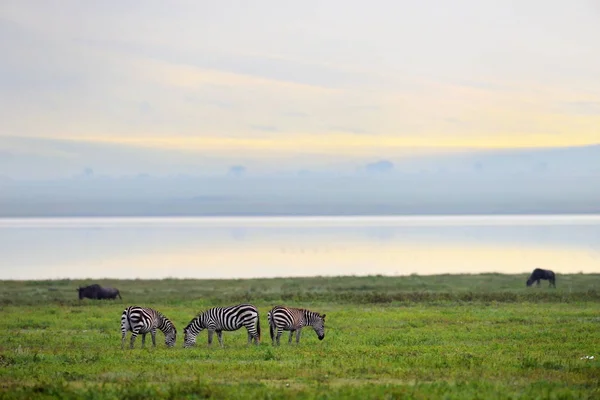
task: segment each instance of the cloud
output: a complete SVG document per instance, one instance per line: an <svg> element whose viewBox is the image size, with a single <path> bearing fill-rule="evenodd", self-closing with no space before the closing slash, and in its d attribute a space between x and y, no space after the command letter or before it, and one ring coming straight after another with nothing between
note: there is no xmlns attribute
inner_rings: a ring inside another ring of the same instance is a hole
<svg viewBox="0 0 600 400"><path fill-rule="evenodd" d="M331 93L336 90L322 86L296 82L280 78L276 76L263 76L204 67L190 63L172 62L153 58L134 56L123 54L114 54L118 57L126 57L120 61L137 73L141 77L157 83L175 87L190 88L207 85L217 85L223 87L265 87L275 90L294 90L312 93Z"/></svg>
<svg viewBox="0 0 600 400"><path fill-rule="evenodd" d="M247 170L245 166L241 165L234 165L236 166L231 166L228 171L228 174L232 176L238 177L243 176L246 172Z"/></svg>
<svg viewBox="0 0 600 400"><path fill-rule="evenodd" d="M394 168L394 163L388 160L381 160L376 162L370 163L365 166L365 170L369 173L387 173L391 172Z"/></svg>
<svg viewBox="0 0 600 400"><path fill-rule="evenodd" d="M257 54L249 55L241 53L235 54L220 52L213 52L211 58L185 57L187 63L203 68L225 72L239 75L250 76L283 82L318 87L337 89L353 87L357 85L368 85L377 82L377 77L365 71L352 70L343 66L332 66L321 64Z"/></svg>
<svg viewBox="0 0 600 400"><path fill-rule="evenodd" d="M0 34L11 39L0 43L4 61L0 67L1 135L58 138L121 146L196 152L204 148L234 157L247 154L266 156L296 155L395 156L411 148L430 148L559 146L600 142L596 92L600 87L595 75L600 68L600 56L594 51L598 29L582 4L567 8L546 4L543 16L530 5L520 5L520 18L527 18L528 24L517 24L508 36L500 17L514 16L511 8L500 3L490 5L468 0L460 7L391 3L384 9L333 0L325 4L311 2L289 8L277 3L258 5L202 4L183 0L174 6L151 0L142 8L109 1L87 6L67 0L62 3L43 2L33 7L30 2L3 2ZM545 29L566 24L573 29ZM569 64L562 63L562 54L569 54ZM556 111L557 103L568 112Z"/></svg>
<svg viewBox="0 0 600 400"><path fill-rule="evenodd" d="M142 101L139 105L139 111L144 114L147 114L151 112L152 111L152 107L149 102L145 101Z"/></svg>
<svg viewBox="0 0 600 400"><path fill-rule="evenodd" d="M456 85L487 91L491 91L506 90L515 89L508 87L505 83L505 85L500 84L489 81L478 81L466 80L456 81Z"/></svg>
<svg viewBox="0 0 600 400"><path fill-rule="evenodd" d="M349 105L348 110L353 111L379 111L383 108L379 105L358 105L356 106L350 106Z"/></svg>
<svg viewBox="0 0 600 400"><path fill-rule="evenodd" d="M571 114L582 115L600 116L600 100L598 101L577 101L563 102L560 106L564 111Z"/></svg>
<svg viewBox="0 0 600 400"><path fill-rule="evenodd" d="M224 110L232 110L236 107L234 103L226 100L221 100L209 97L206 93L207 91L203 90L201 93L197 93L189 94L184 95L184 101L190 103L197 105L212 107L218 108Z"/></svg>
<svg viewBox="0 0 600 400"><path fill-rule="evenodd" d="M456 118L449 117L441 119L444 120L442 121L452 124L464 124L464 121L461 120Z"/></svg>
<svg viewBox="0 0 600 400"><path fill-rule="evenodd" d="M363 134L368 133L363 129L350 127L338 126L329 126L328 129L334 132L340 132L356 134Z"/></svg>
<svg viewBox="0 0 600 400"><path fill-rule="evenodd" d="M250 125L250 127L251 129L265 132L278 132L279 130L277 127L268 125Z"/></svg>
<svg viewBox="0 0 600 400"><path fill-rule="evenodd" d="M281 115L285 117L308 118L307 117L310 115L304 112L300 112L296 111L297 112L291 111L285 111L287 112L282 112Z"/></svg>

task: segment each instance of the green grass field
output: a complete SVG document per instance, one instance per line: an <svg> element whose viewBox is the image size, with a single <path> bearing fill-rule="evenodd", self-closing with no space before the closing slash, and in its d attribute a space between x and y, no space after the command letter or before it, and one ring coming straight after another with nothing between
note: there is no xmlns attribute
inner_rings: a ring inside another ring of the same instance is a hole
<svg viewBox="0 0 600 400"><path fill-rule="evenodd" d="M120 399L183 398L405 398L507 399L511 398L600 399L600 275L557 275L557 289L550 289L545 280L540 287L525 288L525 275L486 274L392 277L357 277L233 280L148 280L98 281L101 285L119 287L124 300L108 301L77 300L76 287L96 281L0 281L0 398L69 398ZM207 347L207 333L202 333L195 348L184 350L182 328L200 311L211 306L251 302L261 310L262 345L247 347L246 331L224 332L225 349L219 347L216 337L212 348ZM162 332L157 334L157 348L152 348L149 335L143 350L139 336L134 350L120 349L120 315L127 304L157 308L174 322L179 331L176 347L166 349ZM271 345L265 313L276 304L309 308L327 314L325 340L319 341L311 328L304 328L300 344L287 344L287 331L279 348Z"/></svg>

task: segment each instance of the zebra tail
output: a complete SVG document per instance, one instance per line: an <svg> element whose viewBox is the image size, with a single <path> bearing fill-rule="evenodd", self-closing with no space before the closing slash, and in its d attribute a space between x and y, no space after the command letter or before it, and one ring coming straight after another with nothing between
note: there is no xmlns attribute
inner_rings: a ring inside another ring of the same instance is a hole
<svg viewBox="0 0 600 400"><path fill-rule="evenodd" d="M129 328L133 333L133 326L131 322L129 309L128 308L127 316L127 320L129 324Z"/></svg>
<svg viewBox="0 0 600 400"><path fill-rule="evenodd" d="M269 313L267 318L268 318L269 327L270 331L270 337L272 341L274 337L274 325L272 319L271 313Z"/></svg>

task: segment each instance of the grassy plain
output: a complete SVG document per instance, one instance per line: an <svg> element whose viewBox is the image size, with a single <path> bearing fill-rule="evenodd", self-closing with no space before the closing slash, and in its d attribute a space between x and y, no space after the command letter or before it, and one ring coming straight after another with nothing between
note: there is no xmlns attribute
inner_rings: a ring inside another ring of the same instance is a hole
<svg viewBox="0 0 600 400"><path fill-rule="evenodd" d="M72 398L117 399L182 398L406 398L507 399L511 398L584 399L600 398L600 275L558 275L556 289L549 289L545 280L540 287L525 288L525 275L485 274L393 277L355 277L236 280L99 280L100 285L119 287L124 300L108 301L77 300L76 287L93 281L0 281L0 398ZM252 301L261 311L262 345L246 347L246 331L224 332L225 348L207 347L205 332L194 349L183 349L181 330L197 312L211 306L232 304ZM157 334L157 348L152 348L149 336L144 350L139 336L134 350L120 351L120 315L125 305L140 305L158 308L176 324L179 333L176 348L165 348L162 332ZM288 345L286 332L281 347L271 347L265 313L275 304L305 307L327 314L325 339L320 342L312 330L305 328L299 345Z"/></svg>

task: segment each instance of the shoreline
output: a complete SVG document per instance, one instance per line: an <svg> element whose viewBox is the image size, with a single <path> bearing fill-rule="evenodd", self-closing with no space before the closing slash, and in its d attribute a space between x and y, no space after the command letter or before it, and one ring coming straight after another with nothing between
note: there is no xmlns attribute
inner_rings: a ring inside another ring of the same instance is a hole
<svg viewBox="0 0 600 400"><path fill-rule="evenodd" d="M109 213L105 214L97 213L63 214L19 214L9 215L0 213L0 220L18 219L22 220L35 219L132 219L160 218L162 219L219 218L294 218L419 218L428 217L432 218L451 217L524 217L528 216L537 217L564 216L600 216L600 209L587 211L558 211L548 212L544 211L502 212L392 212L385 213L369 212L356 213L348 212L326 212L322 213L314 212L281 212L255 213L249 212L233 213L229 212L219 213L157 213L153 214L117 213Z"/></svg>
<svg viewBox="0 0 600 400"><path fill-rule="evenodd" d="M220 283L271 283L275 281L305 281L320 280L334 281L363 280L367 281L378 280L392 280L415 279L435 280L439 278L445 278L452 279L485 277L520 278L529 276L530 272L518 273L482 272L480 273L450 273L428 274L388 275L383 274L367 275L322 275L300 276L259 277L251 278L179 278L175 277L153 278L113 278L109 277L97 278L63 278L41 279L0 279L0 286L4 283L26 283L30 284L47 283L72 283L92 281L97 282L149 283L162 283L177 282L188 283L192 282L205 283L209 283L213 282ZM597 272L557 273L558 277L588 276L600 278L600 270Z"/></svg>

